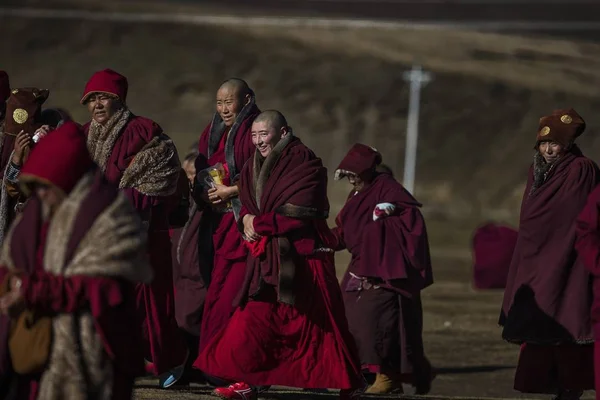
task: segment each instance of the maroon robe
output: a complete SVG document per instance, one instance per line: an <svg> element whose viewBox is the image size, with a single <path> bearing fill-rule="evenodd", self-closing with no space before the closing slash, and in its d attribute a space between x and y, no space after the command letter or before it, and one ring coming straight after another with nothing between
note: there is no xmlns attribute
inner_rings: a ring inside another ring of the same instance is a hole
<svg viewBox="0 0 600 400"><path fill-rule="evenodd" d="M320 159L297 139L290 134L278 143L264 161L257 151L244 168L241 175L240 199L244 205L240 218L249 213L255 215L254 228L264 239L249 246L255 247L249 256L245 283L235 303L243 305L236 310L229 323L203 350L194 366L214 376L235 381L242 381L254 385L280 385L309 388L356 388L362 385L358 356L344 316L343 302L335 274L333 259L330 253L315 251L330 235L325 220L329 207L326 192L327 176Z"/></svg>
<svg viewBox="0 0 600 400"><path fill-rule="evenodd" d="M225 326L234 310L232 303L243 281L247 250L237 229L237 219L242 205L238 198L233 198L231 209L227 210L212 207L197 199L197 204L190 214L190 218L177 244L178 260L175 285L176 291L175 303L178 325L199 343L195 346L189 345L194 362L198 354L210 339ZM219 163L223 164L226 174L224 184L229 186L238 182L239 172L254 151L251 136L252 122L260 112L253 97L251 101L241 110L232 126L227 128L217 112L213 120L204 130L199 139L199 154L195 163L197 172Z"/></svg>
<svg viewBox="0 0 600 400"><path fill-rule="evenodd" d="M491 223L489 223L477 229L474 235L472 244L473 248L473 283L475 288L480 289L505 289L509 269L518 236L518 232L516 230L506 226L501 226Z"/></svg>
<svg viewBox="0 0 600 400"><path fill-rule="evenodd" d="M346 203L336 219L337 227L332 230L337 240L336 250L347 248L353 257L341 285L350 329L356 340L361 357L362 368L371 372L388 374L393 378L402 375L402 379L427 388L432 377L431 366L425 356L422 337L422 310L420 298L420 291L433 283L433 277L425 222L419 209L421 205L389 174L377 174L372 183L359 192L351 191ZM393 214L373 221L373 212L377 203L392 203L397 207ZM350 274L369 279L365 283Z"/></svg>
<svg viewBox="0 0 600 400"><path fill-rule="evenodd" d="M157 196L145 194L132 187L128 187L121 190L131 202L142 218L148 225L148 244L150 263L154 273L152 284L138 284L136 288L138 316L146 347L146 358L152 360L156 374L161 374L183 363L186 355L186 349L175 319L171 250L168 216L171 210L172 202L171 196ZM125 171L133 161L137 153L152 140L164 134L159 125L147 118L132 115L116 139L105 167L105 175L109 182L119 185ZM84 132L88 134L90 122L84 126Z"/></svg>
<svg viewBox="0 0 600 400"><path fill-rule="evenodd" d="M592 347L593 338L590 311L592 301L590 276L574 251L576 219L584 205L589 194L598 182L599 176L596 164L582 155L578 148L574 147L553 166L542 185L530 194L533 181L533 166L530 170L521 209L519 235L509 271L500 320L500 324L504 327L502 335L505 340L515 343L524 344L515 377L515 389L523 392L544 393L553 392L556 388L569 389L590 389L594 383L588 378L583 383L581 378L590 376ZM540 349L548 355L545 363L540 354Z"/></svg>
<svg viewBox="0 0 600 400"><path fill-rule="evenodd" d="M73 313L83 308L88 308L93 316L97 331L101 338L115 372L113 387L113 400L124 400L132 397L134 378L143 374L143 350L141 346L141 337L132 318L135 314L135 293L133 284L120 278L84 276L61 276L45 271L43 264L48 225L41 220L41 204L36 197L32 197L23 211L23 216L14 230L12 237L11 257L22 273L22 291L27 307L49 315L60 313ZM106 182L102 175L98 174L75 219L68 245L65 264L69 262L81 241L96 219L115 199L117 192L114 187ZM41 374L30 376L17 376L17 399L35 399ZM8 334L9 319L3 315L0 319L0 358L3 374L11 373L8 346ZM3 266L0 270L0 282L9 276L9 271Z"/></svg>
<svg viewBox="0 0 600 400"><path fill-rule="evenodd" d="M588 198L587 203L577 219L577 239L575 245L579 258L583 263L591 275L593 283L593 305L591 311L591 315L595 337L595 349L594 360L595 378L596 398L600 400L600 186L597 186Z"/></svg>

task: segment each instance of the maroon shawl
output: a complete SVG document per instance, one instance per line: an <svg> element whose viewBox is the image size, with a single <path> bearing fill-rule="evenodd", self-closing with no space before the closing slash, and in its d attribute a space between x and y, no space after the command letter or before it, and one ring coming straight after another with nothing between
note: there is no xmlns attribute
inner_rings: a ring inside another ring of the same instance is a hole
<svg viewBox="0 0 600 400"><path fill-rule="evenodd" d="M293 218L306 220L305 228L298 229L280 237L268 238L265 254L257 259L249 254L247 277L242 291L235 301L236 305L244 301L247 296L254 293L248 293L251 286L256 288L256 282L261 280L278 288L278 300L288 304L294 304L295 290L294 286L295 268L299 255L295 250L295 244L300 241L313 240L316 248L319 239L315 221L320 220L325 221L328 215L329 205L327 194L327 172L320 159L297 138L290 133L280 141L266 158L261 157L257 151L243 169L240 178L240 199L250 214L258 216L269 213L275 213Z"/></svg>
<svg viewBox="0 0 600 400"><path fill-rule="evenodd" d="M589 274L577 257L574 247L577 216L585 204L588 196L598 182L599 177L597 164L584 157L576 146L553 166L542 185L530 194L533 178L533 166L529 172L529 177L521 207L519 234L509 271L499 324L504 325L503 338L508 341L519 343L555 344L568 342L588 343L593 341L590 318L590 308L592 303L591 282Z"/></svg>
<svg viewBox="0 0 600 400"><path fill-rule="evenodd" d="M419 209L421 206L408 191L389 174L378 174L372 183L360 192L351 192L346 203L335 220L342 233L344 244L352 255L349 271L359 276L379 279L404 292L413 294L432 284L433 278L427 233L424 219ZM393 203L397 208L393 215L373 221L373 211L376 205L384 202Z"/></svg>

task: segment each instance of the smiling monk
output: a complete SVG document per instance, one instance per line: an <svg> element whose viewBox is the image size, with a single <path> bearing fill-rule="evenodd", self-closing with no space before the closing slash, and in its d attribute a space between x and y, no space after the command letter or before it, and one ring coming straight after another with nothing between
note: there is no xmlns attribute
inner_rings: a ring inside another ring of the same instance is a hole
<svg viewBox="0 0 600 400"><path fill-rule="evenodd" d="M510 267L499 324L504 327L502 335L505 340L522 345L515 377L515 389L527 393L551 393L563 400L579 399L585 390L594 388L593 361L593 337L590 313L592 302L589 274L575 253L576 219L586 202L588 196L599 181L598 167L593 161L585 157L573 141L585 131L585 121L572 109L555 111L550 115L540 119L535 148L534 162L530 170L521 208L520 223L517 242Z"/></svg>
<svg viewBox="0 0 600 400"><path fill-rule="evenodd" d="M185 372L190 372L191 365L199 353L218 331L226 325L234 310L232 303L243 281L246 263L247 251L237 227L241 207L237 184L241 169L254 151L250 131L254 119L259 113L254 93L244 80L232 78L221 84L216 93L215 112L212 120L206 127L199 138L198 153L194 167L196 173L219 164L222 168L221 182L210 188L203 182L203 175L199 173L193 184L195 205L177 245L176 274L176 297L175 302L178 324L184 330L191 356ZM180 382L186 383L189 373Z"/></svg>
<svg viewBox="0 0 600 400"><path fill-rule="evenodd" d="M117 184L139 213L148 231L148 243L150 262L154 272L154 281L150 284L140 284L136 287L138 318L146 340L146 357L153 362L148 368L157 375L182 364L185 358L185 346L176 323L174 311L171 257L171 246L168 228L169 200L176 191L181 169L177 151L171 139L164 133L159 125L150 119L134 115L126 105L128 82L124 76L110 69L106 69L95 73L86 85L81 101L89 110L92 120L84 126L88 148L93 160L97 163L109 182Z"/></svg>
<svg viewBox="0 0 600 400"><path fill-rule="evenodd" d="M278 385L308 388L339 388L343 399L357 398L363 385L358 354L348 328L340 289L336 278L332 252L325 248L331 236L326 220L329 210L326 169L319 158L294 135L282 114L276 111L265 111L252 123L252 140L257 150L241 171L240 186L241 211L239 226L250 250L244 282L235 304L239 305L226 327L216 334L203 350L194 366L212 375L235 382L232 386L215 389L215 394L226 399L257 399L256 386Z"/></svg>

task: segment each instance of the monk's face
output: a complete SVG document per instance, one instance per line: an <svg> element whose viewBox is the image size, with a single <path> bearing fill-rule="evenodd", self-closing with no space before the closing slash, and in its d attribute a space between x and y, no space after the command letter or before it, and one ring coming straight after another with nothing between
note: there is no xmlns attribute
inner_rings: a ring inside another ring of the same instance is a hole
<svg viewBox="0 0 600 400"><path fill-rule="evenodd" d="M286 127L281 127L280 129L276 129L269 121L262 121L258 122L254 122L251 129L252 141L262 156L267 157L280 140L287 135L288 132Z"/></svg>
<svg viewBox="0 0 600 400"><path fill-rule="evenodd" d="M193 183L196 175L196 171L195 164L194 160L187 159L182 163L182 167L184 170L190 183Z"/></svg>
<svg viewBox="0 0 600 400"><path fill-rule="evenodd" d="M364 188L365 184L365 181L358 175L353 173L349 173L347 176L348 180L353 186L355 191L360 191Z"/></svg>
<svg viewBox="0 0 600 400"><path fill-rule="evenodd" d="M217 91L216 102L216 110L224 122L227 127L231 127L235 121L237 116L243 108L250 100L250 95L242 96L239 89L232 85L224 85Z"/></svg>
<svg viewBox="0 0 600 400"><path fill-rule="evenodd" d="M539 151L542 156L547 163L552 163L558 160L564 152L563 146L558 143L551 141L545 141L540 143L539 147Z"/></svg>
<svg viewBox="0 0 600 400"><path fill-rule="evenodd" d="M122 108L122 104L118 98L104 93L95 93L89 96L86 104L93 120L102 125L106 124L117 111Z"/></svg>
<svg viewBox="0 0 600 400"><path fill-rule="evenodd" d="M63 201L65 197L64 192L57 187L53 185L40 184L36 184L34 188L34 192L39 199L42 203L43 212L45 217L51 217Z"/></svg>

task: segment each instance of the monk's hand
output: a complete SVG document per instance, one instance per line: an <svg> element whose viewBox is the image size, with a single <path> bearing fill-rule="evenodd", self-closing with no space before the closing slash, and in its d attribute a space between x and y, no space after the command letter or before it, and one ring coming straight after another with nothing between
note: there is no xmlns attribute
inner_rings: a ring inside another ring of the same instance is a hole
<svg viewBox="0 0 600 400"><path fill-rule="evenodd" d="M253 242L259 240L261 236L254 231L253 221L254 223L255 216L250 214L248 214L243 217L244 235L245 235L247 240L251 242Z"/></svg>
<svg viewBox="0 0 600 400"><path fill-rule="evenodd" d="M25 305L24 298L22 294L21 285L21 279L16 276L12 276L10 282L10 291L4 296L0 298L0 309L1 313L6 315L13 316L17 315L24 309Z"/></svg>
<svg viewBox="0 0 600 400"><path fill-rule="evenodd" d="M32 139L38 138L35 141L37 142L44 137L48 135L48 133L53 129L48 125L42 125L41 127L36 130L34 134Z"/></svg>
<svg viewBox="0 0 600 400"><path fill-rule="evenodd" d="M230 187L225 185L219 184L215 184L213 189L212 187L208 192L208 196L211 203L215 205L219 205L224 203L228 201L232 197L234 197L236 188L235 186Z"/></svg>
<svg viewBox="0 0 600 400"><path fill-rule="evenodd" d="M376 221L381 218L386 217L393 214L395 211L396 207L394 204L388 203L380 203L375 206L373 213L373 221Z"/></svg>
<svg viewBox="0 0 600 400"><path fill-rule="evenodd" d="M26 150L31 147L33 142L31 136L23 131L21 131L17 136L15 141L14 148L14 152L12 157L12 161L14 164L19 166L22 165L24 155Z"/></svg>

